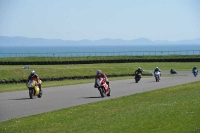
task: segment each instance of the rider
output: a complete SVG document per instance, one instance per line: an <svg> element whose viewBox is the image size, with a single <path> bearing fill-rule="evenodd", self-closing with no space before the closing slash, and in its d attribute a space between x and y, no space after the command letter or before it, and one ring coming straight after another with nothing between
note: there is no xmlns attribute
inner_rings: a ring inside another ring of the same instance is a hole
<svg viewBox="0 0 200 133"><path fill-rule="evenodd" d="M195 69L196 71L197 69L197 73L198 75L198 70L196 66L194 66L192 70L193 74Z"/></svg>
<svg viewBox="0 0 200 133"><path fill-rule="evenodd" d="M108 79L106 75L107 74L104 74L101 70L97 70L95 77L95 83L94 87L96 88L97 87L96 78L102 77L102 79L103 77L105 81L109 88L110 88Z"/></svg>
<svg viewBox="0 0 200 133"><path fill-rule="evenodd" d="M27 82L29 82L29 80L35 80L38 84L38 86L41 92L41 86L39 76L35 73L34 69L32 72L31 70L30 76L29 74Z"/></svg>
<svg viewBox="0 0 200 133"><path fill-rule="evenodd" d="M172 69L171 68L170 72L173 73L176 71Z"/></svg>
<svg viewBox="0 0 200 133"><path fill-rule="evenodd" d="M154 73L158 71L161 72L162 71L158 68L157 66L154 71ZM161 76L161 74L160 72L160 76Z"/></svg>
<svg viewBox="0 0 200 133"><path fill-rule="evenodd" d="M139 74L140 73L142 77L142 70L143 72L142 68L138 67L138 68L135 72L135 77L136 79L136 74Z"/></svg>

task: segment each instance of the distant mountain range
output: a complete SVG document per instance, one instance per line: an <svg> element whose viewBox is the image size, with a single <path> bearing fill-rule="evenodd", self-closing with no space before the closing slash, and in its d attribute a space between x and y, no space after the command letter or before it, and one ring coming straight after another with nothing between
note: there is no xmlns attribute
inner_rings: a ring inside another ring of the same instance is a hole
<svg viewBox="0 0 200 133"><path fill-rule="evenodd" d="M99 45L170 45L175 44L180 45L191 44L199 44L200 46L200 38L199 38L192 40L184 40L176 41L158 40L153 41L151 40L146 38L142 38L131 40L113 39L111 39L107 38L93 41L91 40L82 40L76 41L70 40L52 39L33 38L17 37L19 36L15 37L0 36L0 46L84 46L88 45L92 46Z"/></svg>

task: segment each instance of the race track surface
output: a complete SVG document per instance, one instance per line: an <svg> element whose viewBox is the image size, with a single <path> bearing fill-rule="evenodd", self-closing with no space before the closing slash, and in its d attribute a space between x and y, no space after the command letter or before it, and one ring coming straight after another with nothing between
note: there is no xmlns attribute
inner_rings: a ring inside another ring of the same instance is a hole
<svg viewBox="0 0 200 133"><path fill-rule="evenodd" d="M84 104L115 98L142 92L154 90L177 85L183 84L200 80L200 76L194 77L192 73L188 71L180 71L177 76L169 77L161 77L160 82L155 82L154 77L148 78L142 78L140 82L135 84L134 79L110 81L111 91L111 96L107 97L101 98L98 89L93 87L95 83L91 83L75 85L57 87L45 88L43 90L43 94L42 98L30 99L29 97L28 90L11 92L0 93L0 121L5 121L13 118L17 118L26 116L33 115L60 109L79 105ZM161 73L169 73L168 71L164 71Z"/></svg>

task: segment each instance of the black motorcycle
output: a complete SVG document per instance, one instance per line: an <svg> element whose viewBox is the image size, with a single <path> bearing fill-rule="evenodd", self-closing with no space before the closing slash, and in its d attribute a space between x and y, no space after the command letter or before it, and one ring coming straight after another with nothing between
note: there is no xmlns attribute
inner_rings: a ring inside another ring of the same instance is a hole
<svg viewBox="0 0 200 133"><path fill-rule="evenodd" d="M176 70L171 69L170 72L172 74L177 74Z"/></svg>
<svg viewBox="0 0 200 133"><path fill-rule="evenodd" d="M135 82L138 83L138 82L141 78L141 73L136 73L135 78Z"/></svg>

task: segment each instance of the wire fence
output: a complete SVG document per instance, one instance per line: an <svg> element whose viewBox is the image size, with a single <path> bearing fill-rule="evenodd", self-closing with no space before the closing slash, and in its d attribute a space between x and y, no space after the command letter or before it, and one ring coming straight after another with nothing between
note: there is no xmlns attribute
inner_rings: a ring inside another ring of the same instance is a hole
<svg viewBox="0 0 200 133"><path fill-rule="evenodd" d="M76 57L93 56L154 56L171 55L200 55L200 50L183 50L179 51L133 51L115 52L69 52L51 53L0 53L0 58L4 58L24 57L29 57L33 56L40 57Z"/></svg>

